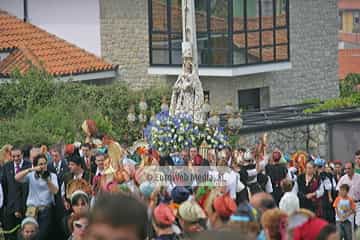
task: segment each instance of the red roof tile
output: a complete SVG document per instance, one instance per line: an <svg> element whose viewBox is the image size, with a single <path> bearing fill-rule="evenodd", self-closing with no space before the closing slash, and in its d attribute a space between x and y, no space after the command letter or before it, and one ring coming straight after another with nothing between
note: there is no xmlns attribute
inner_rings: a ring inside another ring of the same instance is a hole
<svg viewBox="0 0 360 240"><path fill-rule="evenodd" d="M339 69L338 76L339 74L339 79L344 79L348 74L353 73L360 73L360 49L340 49L338 53L339 59Z"/></svg>
<svg viewBox="0 0 360 240"><path fill-rule="evenodd" d="M358 0L339 0L338 4L338 8L344 10L360 10L360 1Z"/></svg>
<svg viewBox="0 0 360 240"><path fill-rule="evenodd" d="M42 68L54 76L64 76L69 75L114 70L118 67L113 65L94 55L74 45L29 23L27 23L5 12L0 10L0 52L9 51L11 52L4 60L0 62L0 75L8 76L16 68L24 72L32 65Z"/></svg>

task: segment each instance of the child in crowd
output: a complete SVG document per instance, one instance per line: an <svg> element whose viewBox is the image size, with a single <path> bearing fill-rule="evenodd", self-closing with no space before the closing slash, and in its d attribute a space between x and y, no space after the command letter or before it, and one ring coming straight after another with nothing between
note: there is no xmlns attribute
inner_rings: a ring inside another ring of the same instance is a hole
<svg viewBox="0 0 360 240"><path fill-rule="evenodd" d="M299 198L298 198L297 194L292 192L293 184L291 180L287 179L283 179L280 184L283 192L284 192L284 194L281 199L279 203L279 208L284 211L289 215L296 211L300 208Z"/></svg>
<svg viewBox="0 0 360 240"><path fill-rule="evenodd" d="M34 218L30 217L27 217L22 221L21 226L20 233L18 237L19 240L33 240L37 239L37 237L39 226L37 222Z"/></svg>
<svg viewBox="0 0 360 240"><path fill-rule="evenodd" d="M352 240L353 230L353 220L356 207L355 203L352 198L349 197L348 194L350 187L346 184L342 184L339 189L339 193L333 204L334 209L335 207L336 215L336 222L338 227L340 231L340 239L348 240Z"/></svg>

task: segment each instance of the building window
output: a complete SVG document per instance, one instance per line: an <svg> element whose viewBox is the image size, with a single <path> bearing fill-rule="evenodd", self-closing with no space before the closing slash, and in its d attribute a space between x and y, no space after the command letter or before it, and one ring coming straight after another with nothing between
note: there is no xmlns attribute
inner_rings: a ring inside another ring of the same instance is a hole
<svg viewBox="0 0 360 240"><path fill-rule="evenodd" d="M226 67L289 61L289 0L195 0L196 13L197 39L199 62L199 66L211 66ZM149 0L149 16L150 64L154 66L169 65L181 65L182 18L181 4L181 0Z"/></svg>
<svg viewBox="0 0 360 240"><path fill-rule="evenodd" d="M339 30L343 30L343 11L339 11Z"/></svg>
<svg viewBox="0 0 360 240"><path fill-rule="evenodd" d="M360 11L354 11L353 14L353 32L355 33L359 33L360 31Z"/></svg>
<svg viewBox="0 0 360 240"><path fill-rule="evenodd" d="M238 107L244 111L256 111L260 110L260 88L255 88L257 89L253 89L239 90L238 93Z"/></svg>
<svg viewBox="0 0 360 240"><path fill-rule="evenodd" d="M209 104L210 102L210 91L206 90L204 92L204 100L207 99Z"/></svg>

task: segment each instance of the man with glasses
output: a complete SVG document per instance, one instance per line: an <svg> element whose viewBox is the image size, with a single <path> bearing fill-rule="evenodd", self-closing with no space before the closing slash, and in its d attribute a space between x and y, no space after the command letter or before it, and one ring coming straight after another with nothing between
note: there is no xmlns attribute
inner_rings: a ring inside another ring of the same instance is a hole
<svg viewBox="0 0 360 240"><path fill-rule="evenodd" d="M23 160L23 157L21 149L15 146L11 151L11 160L4 165L2 174L0 174L2 177L1 181L3 189L4 195L4 208L3 227L5 231L11 230L21 223L21 221L24 216L25 212L27 189L27 185L22 183L15 182L15 175L19 172L26 169L31 168L31 163ZM6 234L5 237L6 240L11 240L16 239L16 230L11 234Z"/></svg>
<svg viewBox="0 0 360 240"><path fill-rule="evenodd" d="M346 162L344 170L345 174L344 176L340 178L339 182L338 182L336 190L339 191L340 186L344 184L350 185L350 189L348 195L353 199L356 204L355 224L359 227L360 225L360 174L356 173L355 172L355 167L353 162Z"/></svg>

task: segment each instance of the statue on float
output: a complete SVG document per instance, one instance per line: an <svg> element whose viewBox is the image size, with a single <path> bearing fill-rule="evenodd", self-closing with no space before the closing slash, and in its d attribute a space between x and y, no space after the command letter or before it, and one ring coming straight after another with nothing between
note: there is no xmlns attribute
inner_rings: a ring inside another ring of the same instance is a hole
<svg viewBox="0 0 360 240"><path fill-rule="evenodd" d="M195 124L204 124L204 115L202 111L202 106L204 103L204 96L201 82L199 78L196 34L195 17L195 10L194 1L183 1L183 9L185 10L185 14L183 14L183 31L182 54L183 61L182 72L179 76L173 87L170 109L170 115L173 116L182 114L191 116Z"/></svg>

